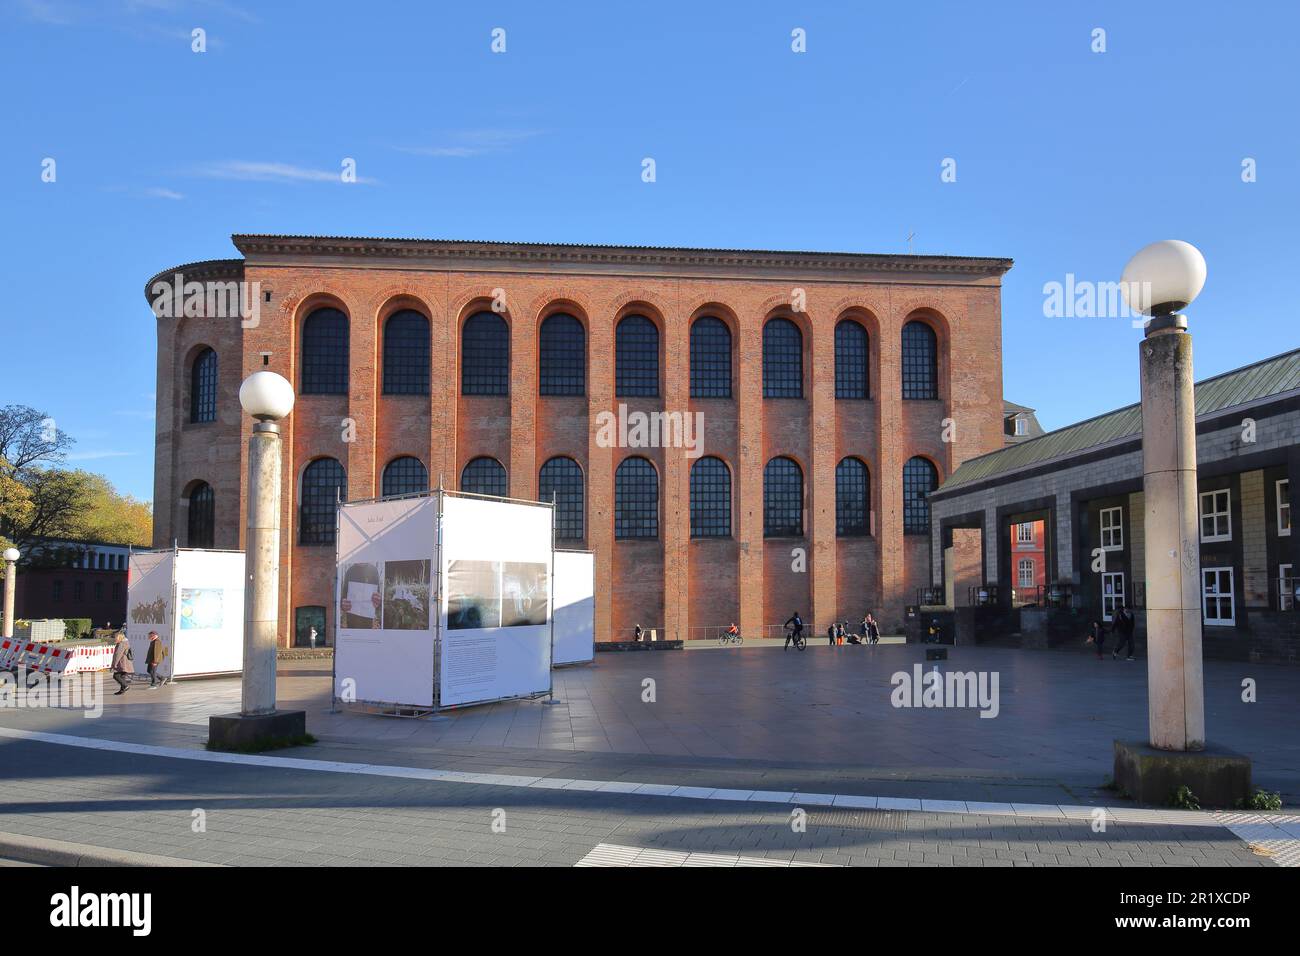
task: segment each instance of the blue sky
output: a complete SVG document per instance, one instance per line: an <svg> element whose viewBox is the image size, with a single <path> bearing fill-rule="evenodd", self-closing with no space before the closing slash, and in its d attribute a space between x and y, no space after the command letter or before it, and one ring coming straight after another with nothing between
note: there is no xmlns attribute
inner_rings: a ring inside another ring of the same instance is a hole
<svg viewBox="0 0 1300 956"><path fill-rule="evenodd" d="M0 203L8 292L0 346L0 404L24 402L50 413L77 441L74 460L142 499L152 497L154 322L141 293L145 279L171 264L236 255L227 237L235 231L886 252L928 253L1014 257L1003 291L1005 393L1054 428L1137 399L1136 332L1126 319L1044 318L1044 282L1117 280L1129 254L1152 239L1183 238L1202 248L1210 268L1205 292L1188 312L1196 337L1198 378L1299 346L1295 306L1283 293L1296 271L1300 175L1296 5L1199 3L489 3L303 3L11 0L0 7L0 78L5 94ZM343 157L356 158L359 184L338 180ZM208 52L191 52L192 28L207 30ZM506 53L491 53L491 30L506 29ZM641 182L642 158L656 159L657 182ZM957 160L957 182L940 182L943 159ZM807 53L791 52L792 29L806 30ZM1241 182L1244 158L1257 161L1257 182ZM56 159L57 181L40 181L44 158ZM1106 53L1091 52L1096 27L1106 30Z"/></svg>

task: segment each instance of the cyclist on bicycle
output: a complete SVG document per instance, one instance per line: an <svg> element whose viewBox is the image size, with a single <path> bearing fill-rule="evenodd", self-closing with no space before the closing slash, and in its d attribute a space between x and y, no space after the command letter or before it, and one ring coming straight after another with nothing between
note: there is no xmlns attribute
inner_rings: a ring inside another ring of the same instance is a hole
<svg viewBox="0 0 1300 956"><path fill-rule="evenodd" d="M803 623L798 612L796 610L789 619L785 622L786 636L785 643L783 649L786 651L793 640L797 647L803 631Z"/></svg>
<svg viewBox="0 0 1300 956"><path fill-rule="evenodd" d="M739 629L734 620L726 630L726 635L731 638L736 638L739 634Z"/></svg>

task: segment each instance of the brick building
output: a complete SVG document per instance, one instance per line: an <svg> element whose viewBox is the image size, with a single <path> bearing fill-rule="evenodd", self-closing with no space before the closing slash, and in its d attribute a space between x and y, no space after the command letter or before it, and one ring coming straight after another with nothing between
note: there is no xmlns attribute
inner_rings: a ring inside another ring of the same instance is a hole
<svg viewBox="0 0 1300 956"><path fill-rule="evenodd" d="M42 538L26 546L19 566L15 589L15 617L22 619L86 618L95 626L120 625L126 621L129 546L92 541Z"/></svg>
<svg viewBox="0 0 1300 956"><path fill-rule="evenodd" d="M1004 609L1012 609L1018 571L1017 530L1035 523L1047 573L1049 614L1021 615L1017 623L989 607L984 630L991 637L1043 627L1057 631L1034 638L1079 643L1085 622L1096 617L1108 622L1119 603L1134 605L1140 629L1144 627L1145 545L1140 405L1132 405L966 461L931 498L934 585L944 582L946 546L956 534L974 534L983 544L983 586ZM1296 662L1300 657L1300 608L1296 600L1300 563L1300 536L1292 535L1292 513L1300 497L1300 349L1202 381L1195 386L1203 642L1206 657Z"/></svg>
<svg viewBox="0 0 1300 956"><path fill-rule="evenodd" d="M668 637L699 637L734 620L750 635L798 610L814 628L872 610L896 627L914 590L930 581L928 494L962 462L1003 445L1000 285L1008 259L241 235L232 238L243 258L192 263L159 273L144 290L158 318L155 544L240 549L244 522L247 421L236 399L241 379L264 368L291 380L299 399L285 423L281 568L282 640L298 639L311 624L330 634L335 491L352 500L437 486L531 499L556 497L560 545L596 552L598 641L627 637L637 622ZM698 412L703 448L637 447L636 413L678 413L687 439ZM220 301L242 282L244 319Z"/></svg>

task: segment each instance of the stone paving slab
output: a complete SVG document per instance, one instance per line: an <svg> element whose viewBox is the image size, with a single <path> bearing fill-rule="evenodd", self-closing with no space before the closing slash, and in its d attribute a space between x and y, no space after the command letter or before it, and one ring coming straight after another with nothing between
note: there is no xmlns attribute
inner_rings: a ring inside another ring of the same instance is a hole
<svg viewBox="0 0 1300 956"><path fill-rule="evenodd" d="M335 773L244 763L195 761L9 739L4 741L0 774L0 831L54 838L72 843L230 865L437 865L441 864L574 865L601 843L675 852L767 857L839 865L1118 865L1255 866L1272 864L1223 826L1113 822L1101 833L1082 821L918 810L866 811L602 791L495 786L353 773ZM794 826L797 811L805 814L802 827Z"/></svg>

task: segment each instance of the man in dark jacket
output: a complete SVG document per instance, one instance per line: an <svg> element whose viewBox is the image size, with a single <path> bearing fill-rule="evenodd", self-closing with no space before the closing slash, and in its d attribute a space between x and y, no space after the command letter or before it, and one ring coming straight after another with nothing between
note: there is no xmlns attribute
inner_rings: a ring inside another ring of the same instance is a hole
<svg viewBox="0 0 1300 956"><path fill-rule="evenodd" d="M1112 658L1116 659L1120 651L1127 645L1127 661L1135 661L1135 654L1134 633L1136 625L1135 616L1131 608L1125 605L1117 611L1112 622L1112 631L1119 635L1117 645L1112 654Z"/></svg>
<svg viewBox="0 0 1300 956"><path fill-rule="evenodd" d="M119 690L114 696L125 694L129 686L129 675L133 674L132 654L129 643L125 634L119 633L116 639L111 667L113 679L119 686Z"/></svg>
<svg viewBox="0 0 1300 956"><path fill-rule="evenodd" d="M150 679L149 689L154 689L162 684L163 680L158 677L157 670L163 660L163 650L158 633L150 630L148 647L146 658L147 671Z"/></svg>
<svg viewBox="0 0 1300 956"><path fill-rule="evenodd" d="M803 622L798 612L796 610L785 623L786 633L785 643L783 649L788 650L789 645L793 640L798 645L798 638L801 637L803 630Z"/></svg>

